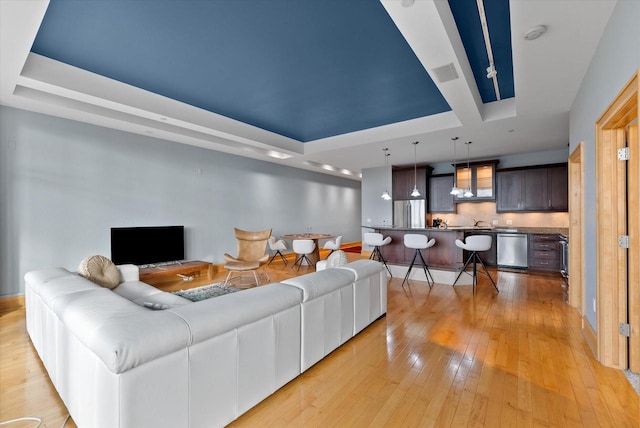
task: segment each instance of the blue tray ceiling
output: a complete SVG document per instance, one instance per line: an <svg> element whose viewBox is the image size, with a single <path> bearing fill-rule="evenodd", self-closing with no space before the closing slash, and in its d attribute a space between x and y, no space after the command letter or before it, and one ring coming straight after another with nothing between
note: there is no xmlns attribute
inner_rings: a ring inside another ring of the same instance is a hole
<svg viewBox="0 0 640 428"><path fill-rule="evenodd" d="M450 108L381 4L371 0L323 0L295 1L285 0L201 1L72 1L52 0L32 48L33 52L158 94L304 142L444 112Z"/></svg>
<svg viewBox="0 0 640 428"><path fill-rule="evenodd" d="M449 0L449 5L455 20L482 99L485 104L497 100L492 79L486 78L489 62L476 0ZM514 85L511 40L509 0L487 0L483 1L495 67L498 72L497 77L501 99L514 98Z"/></svg>

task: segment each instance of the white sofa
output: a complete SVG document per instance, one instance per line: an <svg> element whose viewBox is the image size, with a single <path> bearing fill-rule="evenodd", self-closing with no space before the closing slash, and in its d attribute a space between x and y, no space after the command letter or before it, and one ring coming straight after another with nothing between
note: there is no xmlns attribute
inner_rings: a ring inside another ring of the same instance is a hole
<svg viewBox="0 0 640 428"><path fill-rule="evenodd" d="M119 267L122 283L113 290L106 289L62 268L33 271L25 274L26 321L28 333L53 383L77 425L81 427L217 427L229 423L307 369L386 312L386 294L387 278L382 265L374 261L360 260L348 265L194 303L139 281L137 267L129 265ZM144 305L155 304L167 309L154 310Z"/></svg>

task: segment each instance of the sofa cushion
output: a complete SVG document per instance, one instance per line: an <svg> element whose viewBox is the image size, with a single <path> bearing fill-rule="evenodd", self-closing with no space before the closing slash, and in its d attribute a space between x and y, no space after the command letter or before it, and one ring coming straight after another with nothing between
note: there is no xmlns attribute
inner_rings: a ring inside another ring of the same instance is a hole
<svg viewBox="0 0 640 428"><path fill-rule="evenodd" d="M181 318L167 311L158 311L148 310L119 296L107 289L96 287L92 290L68 294L58 297L54 309L55 314L79 341L94 352L112 373L121 373L148 362L185 348L190 343L190 335L188 327Z"/></svg>
<svg viewBox="0 0 640 428"><path fill-rule="evenodd" d="M159 292L160 290L146 283L139 281L128 281L120 284L112 290L115 293L128 300L133 301L140 298L152 295Z"/></svg>
<svg viewBox="0 0 640 428"><path fill-rule="evenodd" d="M351 271L355 276L356 280L370 276L384 269L383 265L377 261L371 260L367 260L363 259L355 261L343 266L340 266L337 268Z"/></svg>
<svg viewBox="0 0 640 428"><path fill-rule="evenodd" d="M224 295L171 309L164 311L174 313L184 319L191 331L193 343L198 343L221 334L235 329L301 304L302 298L302 292L295 288L277 283L273 283L262 286Z"/></svg>
<svg viewBox="0 0 640 428"><path fill-rule="evenodd" d="M351 284L355 281L355 276L352 271L348 270L328 269L317 272L285 280L280 283L296 287L302 289L303 293L303 303Z"/></svg>
<svg viewBox="0 0 640 428"><path fill-rule="evenodd" d="M112 291L122 297L148 309L166 309L177 306L192 303L191 301L175 294L162 291L146 283L138 281L130 281L121 284L114 288Z"/></svg>
<svg viewBox="0 0 640 428"><path fill-rule="evenodd" d="M114 263L109 259L100 255L96 255L84 259L80 264L78 270L78 274L103 287L110 289L116 288L120 281L120 273Z"/></svg>
<svg viewBox="0 0 640 428"><path fill-rule="evenodd" d="M51 268L37 270L26 273L24 277L25 281L35 293L39 294L39 290L42 285L56 279L63 278L77 277L77 275L61 267Z"/></svg>

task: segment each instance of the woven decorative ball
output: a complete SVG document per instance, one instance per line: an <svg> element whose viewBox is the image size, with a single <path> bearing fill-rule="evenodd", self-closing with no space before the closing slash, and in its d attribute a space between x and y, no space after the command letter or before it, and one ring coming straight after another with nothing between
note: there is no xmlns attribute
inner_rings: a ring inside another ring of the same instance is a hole
<svg viewBox="0 0 640 428"><path fill-rule="evenodd" d="M84 259L80 264L78 270L79 275L105 288L112 289L119 285L120 281L120 274L115 264L108 258L100 255L96 255Z"/></svg>
<svg viewBox="0 0 640 428"><path fill-rule="evenodd" d="M348 259L346 254L345 252L341 250L337 250L332 253L327 259L327 268L335 267L344 265L348 263Z"/></svg>

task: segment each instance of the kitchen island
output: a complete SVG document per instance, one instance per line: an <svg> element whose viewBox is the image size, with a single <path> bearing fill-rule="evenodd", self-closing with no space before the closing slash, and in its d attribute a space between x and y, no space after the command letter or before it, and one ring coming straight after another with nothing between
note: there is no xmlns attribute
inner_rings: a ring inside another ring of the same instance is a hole
<svg viewBox="0 0 640 428"><path fill-rule="evenodd" d="M409 228L381 226L362 226L372 229L376 232L392 238L391 243L380 248L383 256L388 263L396 265L409 265L416 250L404 247L403 236L408 233L425 235L430 239L436 239L435 246L422 252L424 258L429 267L441 270L458 271L463 267L465 261L464 258L463 250L455 245L456 239L464 240L465 233L475 231L485 230L484 229L469 227L431 228Z"/></svg>
<svg viewBox="0 0 640 428"><path fill-rule="evenodd" d="M497 233L509 232L527 234L551 235L568 233L567 228L523 227L495 227L451 226L447 228L410 228L374 225L364 225L363 227L393 238L390 244L381 247L381 252L386 261L395 267L398 274L405 272L413 257L415 250L404 247L403 236L408 233L425 235L436 240L436 244L427 250L422 251L423 256L430 269L437 270L441 280L436 282L452 283L451 274L455 275L462 268L469 254L454 244L457 239L464 240L466 235L475 234L491 235L493 239L492 249L478 253L487 266L497 266L496 249L497 251L496 237Z"/></svg>

